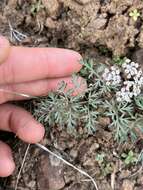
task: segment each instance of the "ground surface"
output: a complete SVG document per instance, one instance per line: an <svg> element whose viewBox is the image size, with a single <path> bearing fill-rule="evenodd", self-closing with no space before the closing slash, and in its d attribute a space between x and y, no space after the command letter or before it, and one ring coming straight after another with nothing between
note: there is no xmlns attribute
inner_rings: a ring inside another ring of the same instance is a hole
<svg viewBox="0 0 143 190"><path fill-rule="evenodd" d="M20 43L13 39L10 39L10 33L9 22L17 30L28 36L21 44L31 46L49 46L71 48L80 52L85 57L91 57L95 58L100 62L104 62L113 55L125 55L130 54L143 47L143 27L142 23L143 11L143 2L140 0L41 0L42 4L35 0L0 0L0 34L7 35L13 44L21 45ZM79 136L74 138L65 131L58 128L53 128L44 140L44 144L49 146L54 151L59 154L72 163L86 171L96 179L100 190L110 190L114 188L116 190L143 190L143 172L140 164L136 165L135 164L125 165L124 159L121 159L121 154L131 149L136 153L143 147L143 140L141 139L133 145L128 142L123 145L116 144L113 139L112 132L105 127L94 135L89 136L84 134L81 128L79 131ZM31 146L26 161L18 186L18 190L88 190L93 190L94 188L91 182L87 181L84 176L74 171L57 160L52 161L54 158L42 152L34 146ZM26 150L26 145L14 140L17 142L14 148L15 159L17 164L17 168L13 176L7 179L0 180L0 189L12 190L14 189L19 168L21 165L22 159ZM136 8L140 13L139 17L136 22L128 14ZM140 54L134 58L140 62L141 58ZM97 160L98 156L103 156L103 159ZM104 126L107 121L102 121Z"/></svg>

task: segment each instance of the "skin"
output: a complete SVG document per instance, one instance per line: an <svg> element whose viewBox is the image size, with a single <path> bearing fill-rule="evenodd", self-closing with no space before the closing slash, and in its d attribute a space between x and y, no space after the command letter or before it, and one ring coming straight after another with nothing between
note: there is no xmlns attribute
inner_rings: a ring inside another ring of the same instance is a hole
<svg viewBox="0 0 143 190"><path fill-rule="evenodd" d="M64 81L68 84L66 90L73 88L77 90L74 91L73 95L83 92L86 88L86 82L81 78L78 79L81 84L80 90L75 88L74 84L72 83L71 76L73 73L77 72L82 68L78 61L82 58L77 52L70 50L54 48L39 48L17 47L11 46L6 38L0 36L0 89L9 90L15 92L23 93L35 96L42 96L46 94L50 91L56 90L58 85L60 81ZM36 143L40 141L44 136L45 131L43 126L36 121L34 119L28 112L7 102L14 100L22 100L25 98L13 94L0 91L0 130L12 132L16 134L19 138L25 142L30 143ZM0 177L5 177L11 175L15 168L15 164L12 156L12 152L9 146L0 140Z"/></svg>

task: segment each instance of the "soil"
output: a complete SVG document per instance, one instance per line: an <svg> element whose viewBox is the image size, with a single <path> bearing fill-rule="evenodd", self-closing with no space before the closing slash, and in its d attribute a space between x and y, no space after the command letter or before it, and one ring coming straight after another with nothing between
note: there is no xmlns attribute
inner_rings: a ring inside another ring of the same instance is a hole
<svg viewBox="0 0 143 190"><path fill-rule="evenodd" d="M85 57L93 57L100 62L104 62L114 56L124 56L134 54L133 58L142 64L141 62L143 43L143 1L141 0L41 0L41 4L34 0L0 0L0 34L7 36L13 45L55 47L61 47L73 49L80 52ZM113 140L112 132L107 129L106 124L106 118L102 120L104 128L97 131L95 135L85 135L81 129L79 129L79 136L74 137L68 134L65 129L56 128L52 128L45 138L42 143L49 147L51 150L60 155L73 164L87 172L95 178L100 190L143 190L143 172L140 164L134 164L127 166L121 158L121 154L131 149L137 154L143 147L143 139L139 139L134 145L128 141L124 145L120 145ZM60 161L41 151L33 145L31 145L18 185L18 190L88 190L93 190L94 188L91 182L82 175L68 167ZM0 180L0 190L14 190L18 173L27 145L12 137L17 144L13 148L17 167L15 173L9 178ZM10 37L10 32L9 21L13 28L22 33L28 37L20 42ZM135 9L141 13L136 22L128 14ZM96 156L103 153L105 157L102 163L96 160Z"/></svg>

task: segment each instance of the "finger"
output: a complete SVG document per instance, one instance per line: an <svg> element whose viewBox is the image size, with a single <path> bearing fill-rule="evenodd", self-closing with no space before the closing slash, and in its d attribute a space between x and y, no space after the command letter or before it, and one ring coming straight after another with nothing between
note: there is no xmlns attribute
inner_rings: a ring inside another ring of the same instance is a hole
<svg viewBox="0 0 143 190"><path fill-rule="evenodd" d="M6 177L12 174L15 168L15 165L12 157L12 153L10 147L6 144L0 141L0 177Z"/></svg>
<svg viewBox="0 0 143 190"><path fill-rule="evenodd" d="M9 42L5 37L1 36L0 37L0 64L4 62L7 58L9 54L10 50L10 46Z"/></svg>
<svg viewBox="0 0 143 190"><path fill-rule="evenodd" d="M72 77L64 77L66 78L54 79L47 79L43 80L35 81L24 83L13 84L5 85L0 85L0 103L3 103L7 101L16 100L21 100L28 99L28 97L29 95L29 98L33 96L43 96L48 94L48 92L54 91L58 90L60 84L63 82L66 84L65 92L66 92L71 89L73 91L72 95L76 95L81 93L84 92L87 87L86 81L83 78L79 77L76 80L76 82L73 81ZM19 94L23 94L23 96L21 95ZM24 96L24 95L28 95L28 96ZM12 93L13 92L15 93Z"/></svg>
<svg viewBox="0 0 143 190"><path fill-rule="evenodd" d="M81 69L81 65L79 62L81 58L80 54L71 50L62 49L54 48L34 48L16 47L12 47L8 58L3 65L0 66L0 84L11 83L16 83L42 79L47 78L63 77L68 76L75 72L77 72Z"/></svg>
<svg viewBox="0 0 143 190"><path fill-rule="evenodd" d="M13 105L8 104L4 104L0 106L0 130L3 130L13 132L22 140L29 143L34 143L38 142L43 138L44 134L44 127L35 120L34 119L31 114L24 110L24 109L17 107Z"/></svg>

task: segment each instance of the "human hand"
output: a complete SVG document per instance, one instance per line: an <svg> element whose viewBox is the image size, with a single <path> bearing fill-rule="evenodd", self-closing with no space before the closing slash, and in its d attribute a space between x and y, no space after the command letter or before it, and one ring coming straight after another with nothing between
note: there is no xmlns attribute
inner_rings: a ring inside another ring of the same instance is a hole
<svg viewBox="0 0 143 190"><path fill-rule="evenodd" d="M70 50L54 48L41 48L11 47L8 41L4 37L0 37L0 89L4 89L7 90L31 95L32 96L41 96L46 94L50 91L56 90L58 85L60 81L64 81L68 84L66 88L74 88L71 78L72 73L77 72L81 69L81 65L79 63L81 56L76 52ZM5 93L4 91L0 91L0 130L8 131L14 133L22 140L28 143L34 143L38 142L43 138L44 134L44 127L36 121L34 119L29 113L21 108L17 107L6 102L14 100L21 100L25 98L23 97L17 96L11 93ZM12 156L11 150L8 145L1 141L0 142L0 176L3 177L9 176L13 171L15 166ZM74 94L82 92L86 87L85 81L80 88ZM78 79L81 81L84 79L80 78Z"/></svg>

